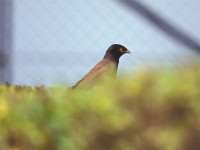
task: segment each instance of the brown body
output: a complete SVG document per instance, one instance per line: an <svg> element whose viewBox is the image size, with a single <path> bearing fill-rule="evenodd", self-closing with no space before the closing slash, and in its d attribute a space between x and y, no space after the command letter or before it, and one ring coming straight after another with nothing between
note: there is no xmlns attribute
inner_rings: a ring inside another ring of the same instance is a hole
<svg viewBox="0 0 200 150"><path fill-rule="evenodd" d="M114 80L116 77L118 67L119 59L122 55L126 53L130 53L131 52L124 47L124 46L117 44L113 44L115 45L111 45L106 52L106 53L103 59L92 68L86 75L73 86L72 85L72 89L79 87L88 86L86 87L90 86L90 87L95 85L102 77L109 77L109 79Z"/></svg>
<svg viewBox="0 0 200 150"><path fill-rule="evenodd" d="M95 84L95 82L99 79L104 76L109 76L114 79L116 78L117 71L118 65L118 63L116 62L111 61L106 59L102 59L99 63L94 66L86 75L73 86L71 87L74 88L78 86L82 86Z"/></svg>

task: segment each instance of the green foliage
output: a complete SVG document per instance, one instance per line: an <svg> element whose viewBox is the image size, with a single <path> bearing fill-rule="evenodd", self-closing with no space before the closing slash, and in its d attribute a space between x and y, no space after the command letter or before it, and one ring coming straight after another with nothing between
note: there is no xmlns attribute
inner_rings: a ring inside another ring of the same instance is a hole
<svg viewBox="0 0 200 150"><path fill-rule="evenodd" d="M46 88L42 87L31 87L0 85L0 149L33 150L200 150L200 68L197 64L193 66L188 66L182 69L174 70L155 71L155 70L136 73L134 75L124 77L118 81L114 88L109 84L91 89L78 89L74 91L61 87Z"/></svg>

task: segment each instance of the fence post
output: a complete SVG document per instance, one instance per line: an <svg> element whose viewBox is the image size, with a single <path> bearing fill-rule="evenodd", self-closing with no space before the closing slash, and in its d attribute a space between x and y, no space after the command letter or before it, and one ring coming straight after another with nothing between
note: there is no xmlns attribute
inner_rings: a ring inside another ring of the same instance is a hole
<svg viewBox="0 0 200 150"><path fill-rule="evenodd" d="M12 42L12 22L13 16L12 18L13 12L13 0L0 0L0 83L4 83L7 82L11 83L12 81Z"/></svg>

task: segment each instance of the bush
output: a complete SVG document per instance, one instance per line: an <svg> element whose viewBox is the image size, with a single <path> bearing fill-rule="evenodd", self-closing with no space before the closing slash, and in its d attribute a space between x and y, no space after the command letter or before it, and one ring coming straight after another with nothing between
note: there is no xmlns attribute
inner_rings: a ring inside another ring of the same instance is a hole
<svg viewBox="0 0 200 150"><path fill-rule="evenodd" d="M35 150L130 150L200 150L200 68L197 64L192 67L189 66L182 69L158 71L153 70L135 74L134 76L127 76L119 79L114 89L109 85L88 90L81 89L73 91L62 87L44 88L46 87L31 87L0 85L0 149Z"/></svg>

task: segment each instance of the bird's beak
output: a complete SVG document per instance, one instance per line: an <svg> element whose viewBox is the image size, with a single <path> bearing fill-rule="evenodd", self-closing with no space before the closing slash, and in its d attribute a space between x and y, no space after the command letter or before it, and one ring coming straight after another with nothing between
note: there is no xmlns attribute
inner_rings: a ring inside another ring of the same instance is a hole
<svg viewBox="0 0 200 150"><path fill-rule="evenodd" d="M130 50L126 50L126 53L131 54L131 51Z"/></svg>

